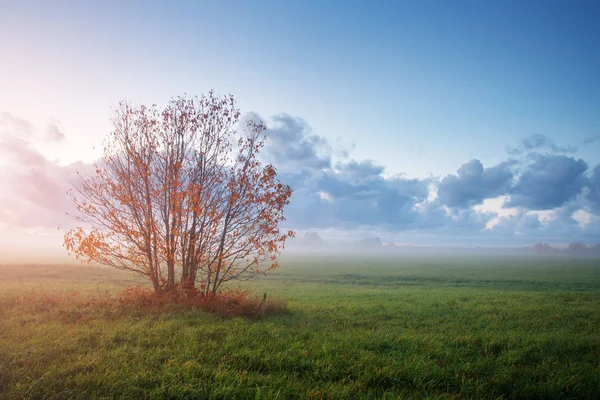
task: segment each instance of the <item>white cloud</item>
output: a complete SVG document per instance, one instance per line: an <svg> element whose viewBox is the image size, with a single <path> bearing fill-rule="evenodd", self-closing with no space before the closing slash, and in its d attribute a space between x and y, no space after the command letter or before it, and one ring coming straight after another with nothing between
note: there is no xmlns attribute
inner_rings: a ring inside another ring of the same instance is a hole
<svg viewBox="0 0 600 400"><path fill-rule="evenodd" d="M557 218L557 213L553 210L535 210L533 211L529 211L525 214L530 215L536 215L541 223L544 224L549 222Z"/></svg>
<svg viewBox="0 0 600 400"><path fill-rule="evenodd" d="M335 200L332 195L324 191L319 191L318 194L321 199L326 201L330 203L333 203Z"/></svg>
<svg viewBox="0 0 600 400"><path fill-rule="evenodd" d="M591 223L593 215L582 209L579 209L571 214L571 217L575 220L581 225L586 225Z"/></svg>

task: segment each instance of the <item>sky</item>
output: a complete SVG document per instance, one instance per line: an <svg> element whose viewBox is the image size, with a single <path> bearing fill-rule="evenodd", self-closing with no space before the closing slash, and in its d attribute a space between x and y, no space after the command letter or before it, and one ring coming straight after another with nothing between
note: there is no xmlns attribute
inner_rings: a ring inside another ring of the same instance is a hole
<svg viewBox="0 0 600 400"><path fill-rule="evenodd" d="M63 195L75 170L84 169L101 156L101 141L110 131L111 107L124 100L137 104L163 104L178 94L200 95L213 88L219 94L233 94L243 114L256 113L267 122L269 141L263 158L276 166L283 180L296 191L287 212L289 228L316 231L333 240L347 240L376 235L387 241L415 244L529 245L535 243L600 242L600 51L600 4L596 1L284 1L0 1L0 222L0 251L28 252L32 245L61 253L61 236L56 227L70 224L64 215L70 206Z"/></svg>

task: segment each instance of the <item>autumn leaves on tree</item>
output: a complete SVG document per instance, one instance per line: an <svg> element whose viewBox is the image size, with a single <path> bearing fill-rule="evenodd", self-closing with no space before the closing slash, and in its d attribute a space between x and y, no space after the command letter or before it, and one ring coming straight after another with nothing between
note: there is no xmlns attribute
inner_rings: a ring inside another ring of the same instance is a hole
<svg viewBox="0 0 600 400"><path fill-rule="evenodd" d="M265 142L265 125L256 118L241 122L233 97L218 97L212 91L206 96L191 98L180 97L172 100L162 109L156 106L135 108L125 102L118 105L112 121L114 129L106 141L102 165L97 167L94 175L82 177L71 194L79 213L75 217L82 225L66 232L64 237L65 247L83 261L99 263L140 274L149 278L157 294L199 289L205 295L215 294L228 281L246 279L279 267L277 257L287 238L293 236L293 231L281 231L279 225L284 219L284 209L293 193L290 187L279 182L273 165L263 165L257 157Z"/></svg>

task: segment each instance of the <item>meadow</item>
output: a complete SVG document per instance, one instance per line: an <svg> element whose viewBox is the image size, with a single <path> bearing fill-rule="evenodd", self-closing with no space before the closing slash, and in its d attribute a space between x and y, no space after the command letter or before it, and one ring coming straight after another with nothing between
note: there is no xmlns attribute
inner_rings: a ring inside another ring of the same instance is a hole
<svg viewBox="0 0 600 400"><path fill-rule="evenodd" d="M511 256L452 256L346 257L324 256L283 257L281 269L262 279L241 284L254 294L287 302L287 312L260 318L226 317L175 305L161 308L124 306L85 299L101 299L116 295L122 288L142 282L132 275L96 266L72 265L0 265L0 398L111 398L300 399L308 398L375 399L594 399L600 395L600 260Z"/></svg>

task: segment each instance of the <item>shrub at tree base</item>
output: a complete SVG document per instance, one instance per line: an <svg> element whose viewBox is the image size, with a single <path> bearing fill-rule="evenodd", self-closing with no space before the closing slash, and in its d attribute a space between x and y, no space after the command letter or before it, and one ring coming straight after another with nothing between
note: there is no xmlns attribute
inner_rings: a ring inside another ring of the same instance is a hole
<svg viewBox="0 0 600 400"><path fill-rule="evenodd" d="M176 292L169 296L158 296L153 290L137 286L124 289L117 298L122 305L149 308L163 307L173 304L189 308L197 308L220 315L227 316L260 317L267 315L287 313L287 302L280 299L267 299L266 294L261 297L249 296L247 292L240 290L227 289L215 295L211 294L205 295L199 290L193 289L185 291Z"/></svg>
<svg viewBox="0 0 600 400"><path fill-rule="evenodd" d="M261 318L268 315L283 314L288 312L287 301L280 299L267 299L266 294L261 297L251 296L240 290L225 290L216 295L205 295L198 291L179 292L170 296L159 296L151 289L139 286L125 288L117 295L113 297L106 293L100 293L94 296L82 296L77 292L48 293L41 291L33 291L26 295L15 298L11 301L2 303L3 307L17 307L25 312L55 312L62 322L77 322L88 317L90 313L97 315L99 311L102 317L107 317L106 313L114 313L134 311L149 312L168 309L171 311L197 309L227 317L233 317L238 316L250 318Z"/></svg>

